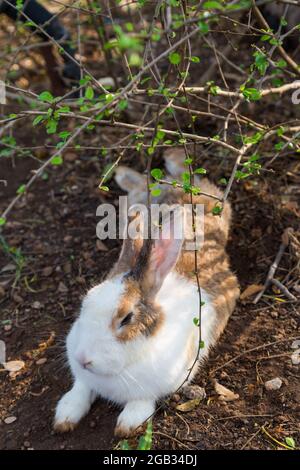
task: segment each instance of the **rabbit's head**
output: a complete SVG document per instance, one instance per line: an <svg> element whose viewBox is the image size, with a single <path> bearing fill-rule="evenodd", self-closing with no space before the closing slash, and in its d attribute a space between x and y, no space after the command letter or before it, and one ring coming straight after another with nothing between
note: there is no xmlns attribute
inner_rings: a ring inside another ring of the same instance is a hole
<svg viewBox="0 0 300 470"><path fill-rule="evenodd" d="M169 238L164 238L160 232L157 239L135 240L125 239L116 267L105 281L91 289L84 298L79 318L75 323L71 332L73 337L69 344L69 352L82 373L101 375L116 375L143 355L143 348L151 338L155 336L164 321L164 312L156 300L156 296L162 285L165 278L175 265L179 256L182 244L182 239L175 239L174 231L171 227Z"/></svg>

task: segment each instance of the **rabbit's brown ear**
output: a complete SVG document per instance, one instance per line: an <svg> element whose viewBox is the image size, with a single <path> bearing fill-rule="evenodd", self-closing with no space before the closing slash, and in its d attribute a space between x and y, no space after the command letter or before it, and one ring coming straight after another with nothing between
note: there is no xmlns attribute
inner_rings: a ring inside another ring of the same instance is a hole
<svg viewBox="0 0 300 470"><path fill-rule="evenodd" d="M145 296L154 295L158 292L162 285L165 278L174 267L179 257L184 239L183 234L183 220L182 213L178 215L171 214L168 220L165 221L159 231L157 239L145 240L142 249L138 258L136 266L133 272L140 284ZM177 225L180 225L179 230Z"/></svg>
<svg viewBox="0 0 300 470"><path fill-rule="evenodd" d="M143 244L143 217L139 214L128 218L127 224L124 231L123 238L123 242L119 258L117 262L112 270L110 274L111 276L126 272L127 271L131 271L135 265ZM135 238L131 238L128 233L129 224L131 224L134 223L136 227L138 234Z"/></svg>
<svg viewBox="0 0 300 470"><path fill-rule="evenodd" d="M146 176L141 174L134 170L128 167L124 166L119 166L115 172L115 179L118 185L125 191L129 192L140 187L146 186Z"/></svg>

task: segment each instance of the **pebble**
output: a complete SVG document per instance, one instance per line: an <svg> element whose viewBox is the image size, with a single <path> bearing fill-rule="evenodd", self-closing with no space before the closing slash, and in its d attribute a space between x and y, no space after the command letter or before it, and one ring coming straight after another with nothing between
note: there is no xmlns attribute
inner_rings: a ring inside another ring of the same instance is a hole
<svg viewBox="0 0 300 470"><path fill-rule="evenodd" d="M42 365L46 363L47 362L47 358L41 358L37 360L36 363L38 365Z"/></svg>
<svg viewBox="0 0 300 470"><path fill-rule="evenodd" d="M10 416L4 419L4 421L5 424L10 424L14 423L17 419L18 418L14 416Z"/></svg>
<svg viewBox="0 0 300 470"><path fill-rule="evenodd" d="M172 400L177 403L178 402L180 401L180 395L177 393L172 396Z"/></svg>
<svg viewBox="0 0 300 470"><path fill-rule="evenodd" d="M300 349L298 349L292 354L291 359L293 365L299 365L300 363Z"/></svg>
<svg viewBox="0 0 300 470"><path fill-rule="evenodd" d="M189 385L185 387L183 387L183 393L186 398L190 400L199 399L201 400L205 399L206 395L205 389L204 388L197 385Z"/></svg>
<svg viewBox="0 0 300 470"><path fill-rule="evenodd" d="M38 301L34 301L32 305L32 308L37 310L41 308L41 303Z"/></svg>
<svg viewBox="0 0 300 470"><path fill-rule="evenodd" d="M24 441L23 445L24 445L25 448L29 448L31 444L30 443L29 441Z"/></svg>
<svg viewBox="0 0 300 470"><path fill-rule="evenodd" d="M300 340L294 340L291 346L292 349L296 349L300 348Z"/></svg>
<svg viewBox="0 0 300 470"><path fill-rule="evenodd" d="M282 384L282 380L278 377L275 378L265 382L265 386L266 390L271 391L278 390L281 388Z"/></svg>
<svg viewBox="0 0 300 470"><path fill-rule="evenodd" d="M50 276L53 273L53 269L50 265L49 267L45 267L42 272L42 275L46 277Z"/></svg>

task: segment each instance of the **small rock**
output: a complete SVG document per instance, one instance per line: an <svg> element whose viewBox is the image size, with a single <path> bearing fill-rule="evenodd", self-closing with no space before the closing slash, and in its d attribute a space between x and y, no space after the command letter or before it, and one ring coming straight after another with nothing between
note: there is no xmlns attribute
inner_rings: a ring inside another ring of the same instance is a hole
<svg viewBox="0 0 300 470"><path fill-rule="evenodd" d="M70 274L72 270L72 266L70 262L66 262L63 266L63 270L66 274Z"/></svg>
<svg viewBox="0 0 300 470"><path fill-rule="evenodd" d="M292 354L291 359L293 365L299 365L300 363L300 349L298 349Z"/></svg>
<svg viewBox="0 0 300 470"><path fill-rule="evenodd" d="M18 303L23 303L23 298L15 292L16 293L13 293L12 297L15 302Z"/></svg>
<svg viewBox="0 0 300 470"><path fill-rule="evenodd" d="M190 400L198 399L202 400L206 398L206 394L205 389L197 385L188 385L185 387L183 387L183 393L186 398Z"/></svg>
<svg viewBox="0 0 300 470"><path fill-rule="evenodd" d="M296 349L300 348L300 340L294 340L291 346L292 349Z"/></svg>
<svg viewBox="0 0 300 470"><path fill-rule="evenodd" d="M265 386L266 390L271 391L278 390L281 388L282 384L282 380L278 377L275 378L270 380L266 382L265 381Z"/></svg>
<svg viewBox="0 0 300 470"><path fill-rule="evenodd" d="M25 448L29 448L31 444L30 443L29 441L24 441L23 445L24 445Z"/></svg>
<svg viewBox="0 0 300 470"><path fill-rule="evenodd" d="M172 400L177 403L178 402L180 401L180 395L177 393L172 396Z"/></svg>
<svg viewBox="0 0 300 470"><path fill-rule="evenodd" d="M14 416L10 416L4 419L4 421L5 424L10 424L14 423L17 419L18 418Z"/></svg>
<svg viewBox="0 0 300 470"><path fill-rule="evenodd" d="M47 358L41 358L37 360L36 363L38 365L42 365L46 363L47 362Z"/></svg>
<svg viewBox="0 0 300 470"><path fill-rule="evenodd" d="M38 310L41 308L41 303L38 301L34 301L32 305L32 308Z"/></svg>
<svg viewBox="0 0 300 470"><path fill-rule="evenodd" d="M42 274L45 278L46 277L50 276L53 272L53 268L50 266L46 267L45 267L42 272Z"/></svg>

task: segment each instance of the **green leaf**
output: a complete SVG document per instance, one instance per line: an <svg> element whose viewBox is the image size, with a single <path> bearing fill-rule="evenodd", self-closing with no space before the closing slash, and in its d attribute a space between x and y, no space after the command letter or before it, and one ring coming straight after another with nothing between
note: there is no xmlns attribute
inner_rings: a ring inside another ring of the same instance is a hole
<svg viewBox="0 0 300 470"><path fill-rule="evenodd" d="M90 86L88 86L85 91L85 98L89 100L92 100L94 97L94 91L92 87Z"/></svg>
<svg viewBox="0 0 300 470"><path fill-rule="evenodd" d="M105 183L106 183L111 180L112 176L113 176L115 167L114 163L107 163L109 164L105 165L102 175L102 178L105 174L106 175L103 181Z"/></svg>
<svg viewBox="0 0 300 470"><path fill-rule="evenodd" d="M286 437L285 440L286 444L293 449L294 449L296 445L294 439L291 437Z"/></svg>
<svg viewBox="0 0 300 470"><path fill-rule="evenodd" d="M201 33L204 34L208 33L209 29L209 27L207 23L203 21L199 21L198 23L198 27Z"/></svg>
<svg viewBox="0 0 300 470"><path fill-rule="evenodd" d="M146 431L144 435L140 437L138 444L137 450L151 450L152 444L152 436L153 432L152 428L152 424L151 420L150 420L147 425Z"/></svg>
<svg viewBox="0 0 300 470"><path fill-rule="evenodd" d="M223 209L221 205L216 204L212 210L212 214L216 216L221 214Z"/></svg>
<svg viewBox="0 0 300 470"><path fill-rule="evenodd" d="M205 347L205 343L202 339L199 344L199 348L202 349Z"/></svg>
<svg viewBox="0 0 300 470"><path fill-rule="evenodd" d="M40 115L36 117L33 121L33 126L37 126L38 124L44 120L44 116L42 115Z"/></svg>
<svg viewBox="0 0 300 470"><path fill-rule="evenodd" d="M128 101L125 99L124 99L120 101L118 105L118 106L121 111L125 111L123 110L127 109L128 105Z"/></svg>
<svg viewBox="0 0 300 470"><path fill-rule="evenodd" d="M261 93L258 89L254 88L245 88L241 90L243 95L247 100L252 101L257 101L261 99Z"/></svg>
<svg viewBox="0 0 300 470"><path fill-rule="evenodd" d="M205 9L213 9L222 10L223 8L222 4L220 2L216 1L205 1L202 7Z"/></svg>
<svg viewBox="0 0 300 470"><path fill-rule="evenodd" d="M194 322L195 326L199 327L200 321L199 323L199 318L198 317L194 317L193 320L193 324Z"/></svg>
<svg viewBox="0 0 300 470"><path fill-rule="evenodd" d="M200 62L200 58L196 56L192 56L191 58L190 56L190 61L195 63L199 63Z"/></svg>
<svg viewBox="0 0 300 470"><path fill-rule="evenodd" d="M159 168L155 168L151 170L151 174L154 179L159 180L163 177L163 172Z"/></svg>
<svg viewBox="0 0 300 470"><path fill-rule="evenodd" d="M26 186L27 185L23 184L19 186L16 192L18 193L16 194L23 194L26 190Z"/></svg>
<svg viewBox="0 0 300 470"><path fill-rule="evenodd" d="M194 171L195 174L205 174L207 173L206 169L199 167L201 168L198 168L195 170Z"/></svg>
<svg viewBox="0 0 300 470"><path fill-rule="evenodd" d="M39 100L43 102L53 103L54 102L54 98L50 91L45 91L41 93L40 94L38 97Z"/></svg>
<svg viewBox="0 0 300 470"><path fill-rule="evenodd" d="M131 450L131 446L130 448L128 441L126 440L122 440L124 441L121 441L120 445L120 449L123 450Z"/></svg>
<svg viewBox="0 0 300 470"><path fill-rule="evenodd" d="M54 156L51 160L51 164L54 166L58 166L62 164L63 163L63 159L61 155L56 155L58 156Z"/></svg>
<svg viewBox="0 0 300 470"><path fill-rule="evenodd" d="M108 192L109 191L109 187L105 186L99 186L99 189L103 191Z"/></svg>
<svg viewBox="0 0 300 470"><path fill-rule="evenodd" d="M155 197L156 197L160 196L161 192L161 189L159 188L155 188L157 189L153 189L151 192L151 195Z"/></svg>
<svg viewBox="0 0 300 470"><path fill-rule="evenodd" d="M6 222L6 219L4 217L0 217L0 226L4 226Z"/></svg>
<svg viewBox="0 0 300 470"><path fill-rule="evenodd" d="M181 57L179 53L175 52L172 52L172 53L168 55L170 63L174 65L178 65L181 61Z"/></svg>
<svg viewBox="0 0 300 470"><path fill-rule="evenodd" d="M266 55L258 51L257 50L254 54L255 60L255 66L258 70L262 76L264 75L268 66L268 62L267 57Z"/></svg>
<svg viewBox="0 0 300 470"><path fill-rule="evenodd" d="M47 121L46 128L48 134L52 134L56 133L57 128L58 124L58 121L54 119L50 119Z"/></svg>

